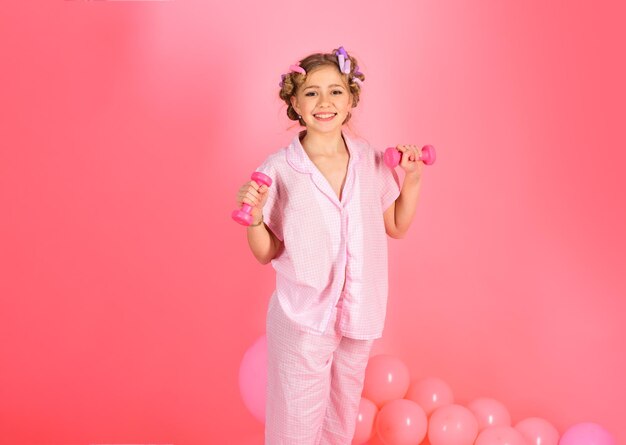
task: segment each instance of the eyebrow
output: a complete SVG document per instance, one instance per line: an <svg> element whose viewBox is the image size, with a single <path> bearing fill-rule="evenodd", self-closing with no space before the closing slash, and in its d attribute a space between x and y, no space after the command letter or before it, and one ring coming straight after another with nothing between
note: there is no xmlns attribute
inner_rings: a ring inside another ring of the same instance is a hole
<svg viewBox="0 0 626 445"><path fill-rule="evenodd" d="M328 86L331 87L340 87L345 89L345 86L338 84L332 84ZM305 88L304 88L305 90L311 88L320 88L320 87L316 85L312 85Z"/></svg>

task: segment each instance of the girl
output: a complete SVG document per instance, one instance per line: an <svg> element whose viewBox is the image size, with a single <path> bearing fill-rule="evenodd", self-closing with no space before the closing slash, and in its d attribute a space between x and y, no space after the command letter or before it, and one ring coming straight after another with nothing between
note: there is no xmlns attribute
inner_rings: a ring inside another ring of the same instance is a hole
<svg viewBox="0 0 626 445"><path fill-rule="evenodd" d="M271 262L276 272L276 288L270 300L267 319L268 372L265 441L266 445L350 445L354 433L365 371L373 340L381 337L385 318L387 294L387 236L401 239L408 229L415 213L423 164L419 160L420 152L415 145L400 145L396 148L402 152L401 166L406 174L400 191L398 176L383 163L383 152L374 150L363 141L351 138L343 130L358 102L364 76L359 70L356 60L341 47L329 54L317 53L304 58L282 76L279 95L286 103L288 117L304 127L288 146L270 155L258 169L273 179L272 187L260 186L254 181L247 182L238 190L237 203L252 205L253 224L247 228L247 239L253 254L262 265Z"/></svg>

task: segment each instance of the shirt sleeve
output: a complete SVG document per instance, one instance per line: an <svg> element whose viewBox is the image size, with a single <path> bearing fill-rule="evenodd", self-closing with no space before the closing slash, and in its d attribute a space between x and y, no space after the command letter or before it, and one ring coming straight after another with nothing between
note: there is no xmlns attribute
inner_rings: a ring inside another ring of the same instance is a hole
<svg viewBox="0 0 626 445"><path fill-rule="evenodd" d="M272 183L268 190L268 197L262 211L264 222L277 238L283 241L282 220L282 206L280 197L281 191L280 181L276 173L276 168L272 165L271 158L269 158L255 170L261 172L267 175L272 179Z"/></svg>
<svg viewBox="0 0 626 445"><path fill-rule="evenodd" d="M397 199L400 194L400 189L399 178L396 172L393 168L389 168L384 162L384 156L383 152L377 150L375 153L375 166L376 174L379 184L380 190L381 204L383 211L387 210L390 205Z"/></svg>

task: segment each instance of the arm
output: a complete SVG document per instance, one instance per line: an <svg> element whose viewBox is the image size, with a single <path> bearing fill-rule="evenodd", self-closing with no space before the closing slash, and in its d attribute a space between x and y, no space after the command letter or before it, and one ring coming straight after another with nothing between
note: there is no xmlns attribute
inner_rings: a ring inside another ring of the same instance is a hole
<svg viewBox="0 0 626 445"><path fill-rule="evenodd" d="M415 145L400 145L396 148L403 153L400 164L406 174L402 186L400 194L396 200L383 213L386 232L390 237L398 239L404 237L410 226L415 214L420 188L421 180L421 172L424 165L420 159L420 152Z"/></svg>
<svg viewBox="0 0 626 445"><path fill-rule="evenodd" d="M256 259L262 264L267 264L278 255L282 247L282 243L263 222L259 225L247 227L247 237L250 248ZM253 224L256 224L262 218L259 216L255 216Z"/></svg>
<svg viewBox="0 0 626 445"><path fill-rule="evenodd" d="M420 179L419 174L407 174L403 182L400 195L384 212L384 220L386 232L391 238L399 239L404 237L410 226L415 214L420 188Z"/></svg>
<svg viewBox="0 0 626 445"><path fill-rule="evenodd" d="M265 185L260 186L254 181L250 181L242 186L238 192L237 201L238 205L245 203L252 206L251 213L253 220L252 225L247 227L247 239L251 250L256 259L262 264L268 264L271 260L277 256L281 249L282 243L262 220L262 210L268 198L269 188Z"/></svg>

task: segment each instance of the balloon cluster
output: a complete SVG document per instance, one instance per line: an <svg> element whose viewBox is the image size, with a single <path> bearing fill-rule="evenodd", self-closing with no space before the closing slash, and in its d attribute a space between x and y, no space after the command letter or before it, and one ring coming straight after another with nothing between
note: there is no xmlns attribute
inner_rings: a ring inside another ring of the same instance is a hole
<svg viewBox="0 0 626 445"><path fill-rule="evenodd" d="M452 390L446 382L439 378L426 378L411 381L409 369L404 362L395 356L382 354L371 357L368 363L353 441L352 445L417 445L421 444L440 445L616 445L615 438L600 425L589 422L573 425L560 437L556 428L547 420L537 417L526 418L512 426L511 417L505 405L492 398L476 398L465 405L455 404ZM266 339L263 334L246 352L241 363L239 373L239 385L244 404L256 419L264 423L265 413L265 397L267 350Z"/></svg>
<svg viewBox="0 0 626 445"><path fill-rule="evenodd" d="M434 445L616 445L614 438L600 425L593 423L582 423L572 426L560 437L556 428L547 420L536 417L526 418L512 426L511 417L505 405L492 398L477 398L465 405L455 404L452 390L446 382L439 378L426 378L411 381L408 367L397 357L382 354L371 357L368 363L355 434L352 445L416 445L428 443Z"/></svg>

